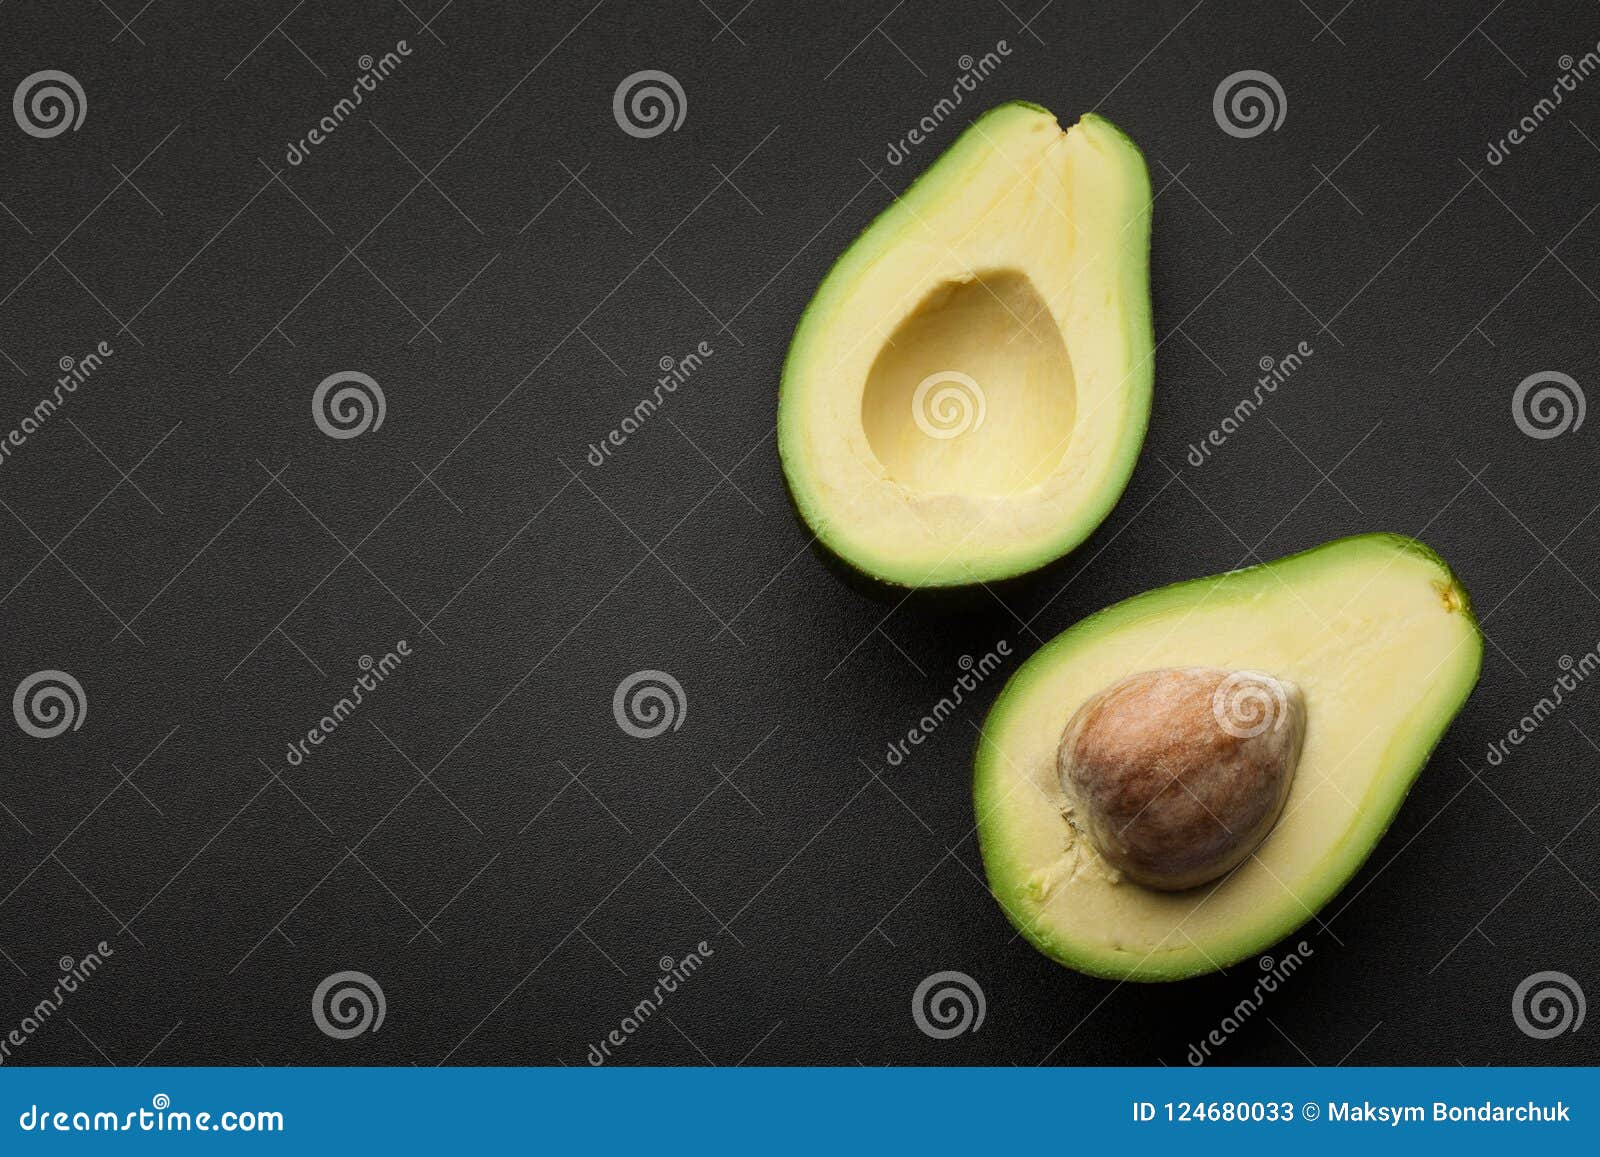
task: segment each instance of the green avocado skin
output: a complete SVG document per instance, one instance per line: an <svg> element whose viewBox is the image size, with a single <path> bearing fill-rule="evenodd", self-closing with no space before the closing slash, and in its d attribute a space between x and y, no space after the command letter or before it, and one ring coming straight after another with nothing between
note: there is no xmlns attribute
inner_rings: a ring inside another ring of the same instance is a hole
<svg viewBox="0 0 1600 1157"><path fill-rule="evenodd" d="M1103 129L1119 148L1135 217L1130 223L1129 257L1121 274L1129 307L1128 336L1134 351L1134 367L1124 384L1129 400L1129 419L1115 468L1095 494L1086 496L1075 517L1024 561L990 566L977 559L932 576L899 570L890 562L863 558L841 543L839 534L807 493L799 463L796 423L785 403L800 359L819 334L818 315L831 296L850 281L856 261L870 260L875 235L892 236L929 201L937 197L948 182L959 181L966 153L984 143L985 126L1022 111L1055 118L1045 106L1025 100L1011 100L982 113L915 181L860 232L827 272L798 321L780 376L777 433L779 455L795 512L827 554L863 580L858 586L871 595L898 596L909 590L954 590L1028 575L1070 553L1085 541L1109 515L1131 479L1148 427L1154 384L1155 339L1150 286L1150 253L1153 199L1144 155L1124 130L1094 113L1084 114L1081 123Z"/></svg>
<svg viewBox="0 0 1600 1157"><path fill-rule="evenodd" d="M1216 972L1264 951L1312 919L1343 889L1387 833L1407 795L1476 685L1481 671L1483 636L1466 589L1441 555L1420 540L1399 533L1375 532L1338 539L1270 562L1152 589L1094 613L1053 638L1021 666L1001 689L979 734L974 757L973 796L979 840L991 889L1011 925L1042 954L1069 968L1099 978L1124 982L1171 982ZM1269 573L1355 550L1408 554L1420 557L1438 571L1440 584L1453 594L1473 640L1469 666L1458 676L1458 691L1446 708L1438 712L1426 740L1413 748L1414 758L1385 777L1391 790L1363 835L1364 845L1348 858L1292 922L1269 935L1245 941L1230 949L1211 946L1203 957L1148 959L1134 968L1121 961L1072 950L1017 916L997 885L991 857L1007 836L992 822L985 824L985 792L998 762L1006 758L989 737L1008 707L1008 699L1055 653L1112 625L1138 617L1178 599L1201 598L1219 584L1250 582Z"/></svg>

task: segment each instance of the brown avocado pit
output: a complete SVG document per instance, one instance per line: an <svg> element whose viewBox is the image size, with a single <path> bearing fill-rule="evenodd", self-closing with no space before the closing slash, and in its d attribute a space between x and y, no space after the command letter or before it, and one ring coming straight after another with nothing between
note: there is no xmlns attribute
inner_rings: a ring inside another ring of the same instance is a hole
<svg viewBox="0 0 1600 1157"><path fill-rule="evenodd" d="M1219 878L1247 858L1271 831L1287 800L1305 737L1307 709L1298 685L1260 672L1188 666L1139 672L1110 685L1086 701L1067 723L1058 752L1057 768L1072 824L1113 868L1140 885L1163 891L1185 890Z"/></svg>

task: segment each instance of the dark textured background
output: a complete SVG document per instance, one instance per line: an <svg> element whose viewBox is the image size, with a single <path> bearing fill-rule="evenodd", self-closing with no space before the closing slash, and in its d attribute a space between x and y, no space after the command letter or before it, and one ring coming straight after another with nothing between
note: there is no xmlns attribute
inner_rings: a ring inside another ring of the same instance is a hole
<svg viewBox="0 0 1600 1157"><path fill-rule="evenodd" d="M0 8L0 97L40 68L70 71L88 94L82 129L40 141L0 117L0 427L10 429L48 388L58 359L111 343L109 364L0 469L0 691L47 667L73 672L89 699L83 729L44 742L0 725L0 1032L49 994L56 962L106 939L116 955L13 1059L17 1063L572 1063L651 990L657 961L708 940L715 957L618 1055L631 1063L1181 1063L1254 983L1257 964L1167 988L1115 985L1059 969L1015 937L982 884L967 788L975 730L999 680L899 768L883 752L999 638L1020 658L1083 615L1141 590L1376 528L1418 533L1447 556L1473 594L1490 640L1482 681L1367 866L1306 932L1316 955L1218 1054L1222 1063L1595 1063L1597 1028L1535 1041L1512 1022L1511 992L1528 973L1555 968L1600 991L1599 687L1588 687L1499 768L1483 755L1600 636L1594 426L1535 440L1514 425L1510 395L1531 372L1561 370L1588 387L1600 337L1600 79L1590 79L1498 168L1484 154L1600 36L1596 4L1460 5L989 2L784 4L777 0L509 5L429 0L228 4L11 0ZM1074 556L960 609L873 600L829 571L790 512L771 436L777 376L793 323L831 260L983 108L1020 96L1070 118L1096 108L1142 145L1153 176L1157 399L1140 467L1115 513ZM389 1001L382 1031L334 1042L312 1024L311 991L342 968L371 973ZM382 430L335 442L311 422L311 390L340 369L373 374L388 399ZM682 729L642 742L613 722L612 690L643 667L671 671L688 696ZM981 1031L933 1041L910 1018L911 990L944 968L970 973L988 999ZM688 96L682 128L647 140L620 131L610 105L621 78L646 67L671 72ZM1272 73L1288 95L1282 128L1248 140L1222 133L1210 107L1220 80L1247 67ZM284 748L400 637L414 655L305 766L285 766ZM658 358L713 345L707 366L603 467L584 455L649 390ZM1257 360L1313 346L1307 366L1201 468L1184 455L1250 388ZM282 158L355 80L358 59L405 38L414 53L302 166ZM1013 54L906 165L887 165L884 151L1001 38Z"/></svg>

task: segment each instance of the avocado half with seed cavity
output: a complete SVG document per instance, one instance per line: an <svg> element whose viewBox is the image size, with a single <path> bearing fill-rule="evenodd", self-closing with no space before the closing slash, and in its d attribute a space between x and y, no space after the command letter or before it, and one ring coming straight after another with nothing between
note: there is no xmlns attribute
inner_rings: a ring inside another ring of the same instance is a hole
<svg viewBox="0 0 1600 1157"><path fill-rule="evenodd" d="M782 375L777 438L786 478L800 513L823 546L875 579L906 587L950 587L1015 576L1052 561L1081 543L1104 519L1129 480L1146 428L1152 392L1153 344L1149 281L1150 184L1141 153L1119 129L1092 113L1066 131L1040 106L1013 101L982 116L848 248L823 281L796 329Z"/></svg>
<svg viewBox="0 0 1600 1157"><path fill-rule="evenodd" d="M1305 923L1350 880L1387 829L1425 762L1478 680L1483 641L1465 591L1440 556L1412 538L1370 533L1337 541L1267 564L1158 589L1104 609L1057 636L1019 668L998 697L983 727L976 759L974 794L981 849L991 889L1014 925L1046 956L1092 975L1138 981L1174 980L1215 970L1260 952Z"/></svg>

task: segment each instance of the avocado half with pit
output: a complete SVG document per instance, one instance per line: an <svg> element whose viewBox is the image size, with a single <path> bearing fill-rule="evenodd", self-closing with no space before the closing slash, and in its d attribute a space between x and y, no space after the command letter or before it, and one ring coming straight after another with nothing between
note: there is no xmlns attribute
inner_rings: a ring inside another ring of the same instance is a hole
<svg viewBox="0 0 1600 1157"><path fill-rule="evenodd" d="M991 889L1012 922L1043 954L1092 975L1138 981L1174 980L1218 969L1264 950L1314 916L1367 859L1479 675L1483 642L1466 593L1443 560L1425 545L1399 535L1369 534L1338 541L1259 566L1173 585L1126 600L1083 620L1049 642L1013 674L985 721L977 753L974 791L979 839Z"/></svg>
<svg viewBox="0 0 1600 1157"><path fill-rule="evenodd" d="M1089 114L1064 132L1047 109L1015 101L984 114L858 238L828 273L797 326L783 372L777 421L780 456L797 508L820 542L851 566L879 580L906 587L954 587L1023 574L1057 558L1081 543L1105 518L1128 482L1146 429L1152 392L1153 344L1149 281L1150 184L1142 155L1126 135L1102 118Z"/></svg>

